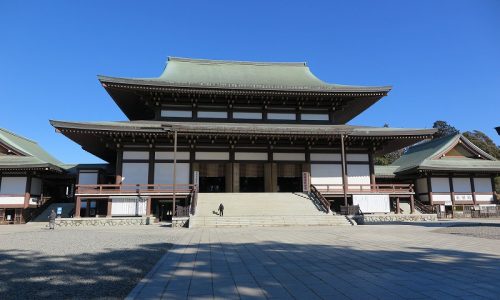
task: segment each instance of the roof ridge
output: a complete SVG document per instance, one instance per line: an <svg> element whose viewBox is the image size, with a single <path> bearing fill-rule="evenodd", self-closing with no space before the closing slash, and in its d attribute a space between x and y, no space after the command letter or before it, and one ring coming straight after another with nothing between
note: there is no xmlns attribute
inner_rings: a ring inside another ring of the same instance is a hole
<svg viewBox="0 0 500 300"><path fill-rule="evenodd" d="M25 140L32 143L37 144L37 142L28 138L15 133L11 131L4 128L0 127L0 131L2 131L14 136Z"/></svg>
<svg viewBox="0 0 500 300"><path fill-rule="evenodd" d="M307 67L307 62L274 62L252 61L225 60L203 59L188 58L180 57L168 56L167 62L172 61L187 62L207 64L231 64L244 65L267 66L288 66Z"/></svg>

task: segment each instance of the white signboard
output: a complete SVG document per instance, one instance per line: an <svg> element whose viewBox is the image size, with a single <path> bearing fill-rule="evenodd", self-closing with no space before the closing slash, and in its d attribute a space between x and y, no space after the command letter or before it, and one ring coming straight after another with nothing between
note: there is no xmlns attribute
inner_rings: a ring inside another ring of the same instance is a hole
<svg viewBox="0 0 500 300"><path fill-rule="evenodd" d="M454 195L454 200L457 201L473 201L473 198L471 194L467 194L465 195Z"/></svg>
<svg viewBox="0 0 500 300"><path fill-rule="evenodd" d="M310 184L311 186L310 180L310 176L309 172L302 172L302 178L303 192L309 192L310 190Z"/></svg>

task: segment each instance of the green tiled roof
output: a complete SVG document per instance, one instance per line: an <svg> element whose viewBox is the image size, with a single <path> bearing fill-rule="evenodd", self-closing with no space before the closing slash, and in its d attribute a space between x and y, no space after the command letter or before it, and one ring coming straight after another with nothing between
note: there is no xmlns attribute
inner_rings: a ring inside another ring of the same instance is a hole
<svg viewBox="0 0 500 300"><path fill-rule="evenodd" d="M12 155L0 156L0 168L7 168L12 169L16 167L23 168L36 168L46 167L59 169L63 169L63 163L58 160L48 153L34 141L18 135L0 127L0 142L8 147L22 154L22 156Z"/></svg>
<svg viewBox="0 0 500 300"><path fill-rule="evenodd" d="M411 147L397 160L390 165L399 167L395 170L395 174L410 173L420 170L464 171L491 172L500 172L500 162L476 146L461 134L451 135L420 143ZM451 158L441 159L442 155L460 142L467 146L480 156L480 158Z"/></svg>
<svg viewBox="0 0 500 300"><path fill-rule="evenodd" d="M378 177L395 177L395 172L399 167L400 166L390 165L375 165L374 167L375 175Z"/></svg>
<svg viewBox="0 0 500 300"><path fill-rule="evenodd" d="M163 86L208 88L266 90L299 91L334 92L381 92L385 93L391 90L391 86L357 86L333 84L327 83L317 78L310 70L306 63L249 62L216 60L196 59L169 57L168 62L162 74L156 78L123 78L103 76L98 77L101 82L108 82L128 84Z"/></svg>

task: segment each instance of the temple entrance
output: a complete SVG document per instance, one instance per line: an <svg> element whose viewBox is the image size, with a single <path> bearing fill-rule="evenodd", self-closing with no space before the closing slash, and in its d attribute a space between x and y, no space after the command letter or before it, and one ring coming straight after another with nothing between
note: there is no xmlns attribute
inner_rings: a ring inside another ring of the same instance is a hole
<svg viewBox="0 0 500 300"><path fill-rule="evenodd" d="M172 220L173 208L172 201L170 200L157 199L153 199L151 205L152 210L152 214L157 218L159 222L163 222L170 221Z"/></svg>
<svg viewBox="0 0 500 300"><path fill-rule="evenodd" d="M285 163L278 163L278 176L277 180L278 188L278 192L302 192L302 183L301 172L302 168L301 164Z"/></svg>
<svg viewBox="0 0 500 300"><path fill-rule="evenodd" d="M225 167L224 163L200 163L199 174L199 192L206 193L216 193L225 192Z"/></svg>
<svg viewBox="0 0 500 300"><path fill-rule="evenodd" d="M240 192L265 192L264 175L264 167L263 163L241 163L239 167L240 176L239 180Z"/></svg>

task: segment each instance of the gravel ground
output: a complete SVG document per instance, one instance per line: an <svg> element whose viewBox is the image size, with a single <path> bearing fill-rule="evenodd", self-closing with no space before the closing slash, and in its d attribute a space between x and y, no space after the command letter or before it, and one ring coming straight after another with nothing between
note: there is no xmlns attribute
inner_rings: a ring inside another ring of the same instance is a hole
<svg viewBox="0 0 500 300"><path fill-rule="evenodd" d="M475 223L460 223L447 227L434 230L434 232L442 233L459 235L475 237L490 239L500 240L500 223L489 222Z"/></svg>
<svg viewBox="0 0 500 300"><path fill-rule="evenodd" d="M156 225L146 226L98 227L70 228L58 228L52 231L39 223L24 225L0 226L0 299L38 299L42 298L59 299L123 299L167 251L182 231Z"/></svg>

